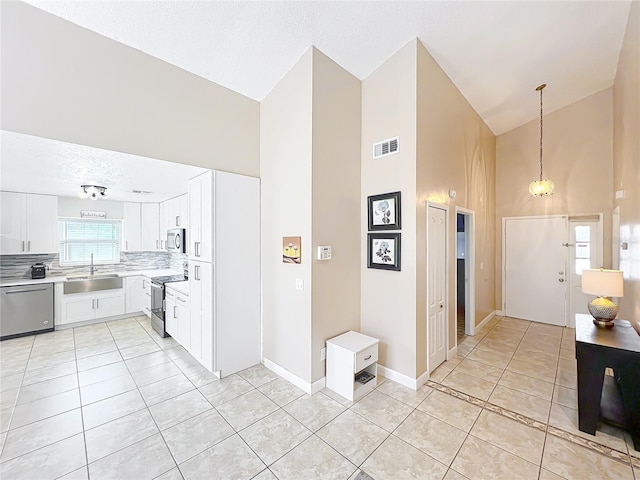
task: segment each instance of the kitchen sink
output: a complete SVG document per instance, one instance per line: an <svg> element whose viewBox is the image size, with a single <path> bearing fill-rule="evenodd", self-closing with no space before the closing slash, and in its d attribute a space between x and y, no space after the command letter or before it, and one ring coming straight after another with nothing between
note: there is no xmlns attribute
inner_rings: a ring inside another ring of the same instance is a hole
<svg viewBox="0 0 640 480"><path fill-rule="evenodd" d="M118 274L111 273L109 274L95 274L91 275L87 274L67 275L67 281L74 281L91 279L114 278L119 278Z"/></svg>
<svg viewBox="0 0 640 480"><path fill-rule="evenodd" d="M63 288L64 294L82 293L123 288L123 279L116 274L95 274L93 275L88 275L68 276Z"/></svg>

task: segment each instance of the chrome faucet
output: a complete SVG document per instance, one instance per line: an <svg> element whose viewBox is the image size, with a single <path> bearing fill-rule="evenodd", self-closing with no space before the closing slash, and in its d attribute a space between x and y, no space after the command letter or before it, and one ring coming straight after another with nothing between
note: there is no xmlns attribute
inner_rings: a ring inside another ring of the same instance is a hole
<svg viewBox="0 0 640 480"><path fill-rule="evenodd" d="M98 271L98 268L94 266L94 255L92 252L91 257L90 274L91 275L92 275Z"/></svg>

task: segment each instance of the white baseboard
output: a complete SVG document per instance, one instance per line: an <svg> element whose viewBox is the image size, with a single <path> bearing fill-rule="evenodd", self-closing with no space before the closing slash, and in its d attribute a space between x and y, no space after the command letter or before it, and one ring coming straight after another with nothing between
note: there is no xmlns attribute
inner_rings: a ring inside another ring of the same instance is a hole
<svg viewBox="0 0 640 480"><path fill-rule="evenodd" d="M448 351L447 356L447 360L449 360L457 355L457 345L456 345Z"/></svg>
<svg viewBox="0 0 640 480"><path fill-rule="evenodd" d="M140 311L138 312L129 313L108 317L88 320L70 323L60 324L55 324L55 330L61 330L79 327L86 326L94 324L115 321L129 318L142 316L146 316L145 312Z"/></svg>
<svg viewBox="0 0 640 480"><path fill-rule="evenodd" d="M424 384L429 378L429 373L425 372L416 379L410 377L378 364L378 370L380 374L386 378L409 388L416 390Z"/></svg>
<svg viewBox="0 0 640 480"><path fill-rule="evenodd" d="M479 323L481 324L476 325L476 330L478 330L480 329L489 322L492 318L496 316L496 312L495 310L491 312Z"/></svg>
<svg viewBox="0 0 640 480"><path fill-rule="evenodd" d="M310 383L300 378L267 358L263 358L263 362L264 366L281 377L293 384L307 393L311 395L321 390L325 387L325 376L315 382Z"/></svg>
<svg viewBox="0 0 640 480"><path fill-rule="evenodd" d="M495 313L496 316L505 316L505 315L504 311L500 310L496 310Z"/></svg>

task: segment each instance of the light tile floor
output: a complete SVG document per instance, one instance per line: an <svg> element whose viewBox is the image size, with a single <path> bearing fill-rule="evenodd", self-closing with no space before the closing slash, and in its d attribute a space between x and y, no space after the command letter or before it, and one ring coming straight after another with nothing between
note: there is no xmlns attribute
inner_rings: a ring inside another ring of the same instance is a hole
<svg viewBox="0 0 640 480"><path fill-rule="evenodd" d="M1 342L0 447L0 477L4 479L198 479L395 479L576 479L591 478L640 480L640 452L634 451L629 434L602 424L595 437L577 430L576 377L573 330L507 318L495 318L473 337L467 335L458 347L458 355L438 368L426 385L415 391L381 378L376 390L354 404L325 389L311 397L260 365L219 380L203 368L170 338L163 339L153 332L146 317L137 317Z"/></svg>

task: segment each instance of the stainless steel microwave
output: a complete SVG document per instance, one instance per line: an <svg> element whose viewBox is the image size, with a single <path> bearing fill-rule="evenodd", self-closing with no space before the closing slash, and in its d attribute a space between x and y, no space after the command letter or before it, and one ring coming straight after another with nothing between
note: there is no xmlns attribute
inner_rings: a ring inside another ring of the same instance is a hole
<svg viewBox="0 0 640 480"><path fill-rule="evenodd" d="M167 251L174 252L182 253L186 253L186 230L181 228L176 229L169 229L167 232Z"/></svg>

